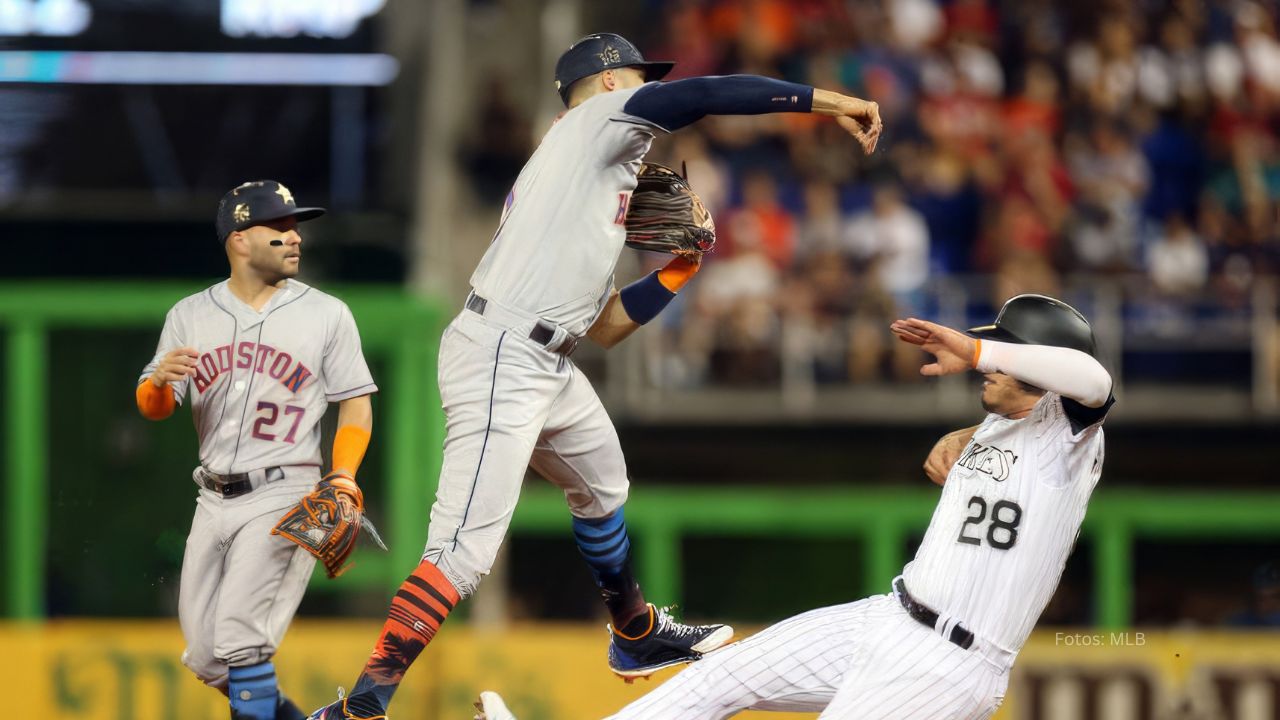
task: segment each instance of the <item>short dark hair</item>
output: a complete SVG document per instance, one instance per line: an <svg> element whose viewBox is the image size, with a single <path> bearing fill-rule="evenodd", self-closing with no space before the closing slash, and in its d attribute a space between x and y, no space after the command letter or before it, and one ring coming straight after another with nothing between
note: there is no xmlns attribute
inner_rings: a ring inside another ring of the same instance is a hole
<svg viewBox="0 0 1280 720"><path fill-rule="evenodd" d="M1048 392L1044 389L1039 387L1013 377L1019 388L1028 393L1042 395Z"/></svg>

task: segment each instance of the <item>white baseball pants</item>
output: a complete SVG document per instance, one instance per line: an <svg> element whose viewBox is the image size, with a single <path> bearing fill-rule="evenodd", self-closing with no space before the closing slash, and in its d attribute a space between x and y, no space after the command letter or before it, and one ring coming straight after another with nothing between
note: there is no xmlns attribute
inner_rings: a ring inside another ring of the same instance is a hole
<svg viewBox="0 0 1280 720"><path fill-rule="evenodd" d="M318 468L297 466L285 468L285 477L240 496L228 498L201 488L181 568L178 614L187 646L181 660L201 681L220 688L227 684L228 666L252 665L271 659L301 601L316 559L300 546L270 532L280 517L311 491L320 479Z"/></svg>
<svg viewBox="0 0 1280 720"><path fill-rule="evenodd" d="M991 661L979 651L961 649L911 618L892 595L879 595L848 604L814 610L780 622L747 639L711 653L613 716L611 720L721 720L748 709L821 713L820 720L981 720L992 716L1002 701L1008 679L1008 668Z"/></svg>
<svg viewBox="0 0 1280 720"><path fill-rule="evenodd" d="M433 506L424 558L436 565L464 598L470 595L492 566L516 506L528 466L564 491L571 514L581 518L599 518L614 512L626 501L629 483L617 433L588 379L568 358L550 352L527 337L536 319L507 326L465 309L444 332L440 345L438 381L446 418L444 454L436 500Z"/></svg>

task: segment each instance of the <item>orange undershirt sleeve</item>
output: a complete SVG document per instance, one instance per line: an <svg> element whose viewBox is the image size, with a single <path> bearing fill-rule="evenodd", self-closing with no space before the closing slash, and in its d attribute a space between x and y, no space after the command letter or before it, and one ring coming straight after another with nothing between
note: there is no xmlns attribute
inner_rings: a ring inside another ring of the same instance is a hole
<svg viewBox="0 0 1280 720"><path fill-rule="evenodd" d="M149 380L144 380L136 389L136 402L140 413L146 418L154 421L163 420L172 414L176 406L176 401L173 388L167 383L161 387L157 387Z"/></svg>
<svg viewBox="0 0 1280 720"><path fill-rule="evenodd" d="M360 465L367 450L371 436L370 431L354 425L344 425L336 430L332 453L332 472L354 479Z"/></svg>

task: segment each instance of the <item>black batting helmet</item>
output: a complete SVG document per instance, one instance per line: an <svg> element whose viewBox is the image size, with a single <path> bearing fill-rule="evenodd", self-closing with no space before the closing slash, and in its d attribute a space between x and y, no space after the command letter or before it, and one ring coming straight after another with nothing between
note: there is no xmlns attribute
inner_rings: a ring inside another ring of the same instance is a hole
<svg viewBox="0 0 1280 720"><path fill-rule="evenodd" d="M671 61L646 61L636 46L622 36L611 33L596 33L581 38L568 48L557 61L555 72L555 85L565 105L569 104L569 91L574 82L605 70L627 67L637 67L644 70L646 81L659 80L670 72L675 63Z"/></svg>
<svg viewBox="0 0 1280 720"><path fill-rule="evenodd" d="M1096 342L1090 324L1080 312L1060 300L1037 294L1022 294L1012 298L1004 304L993 324L971 328L967 332L970 336L1006 342L1064 347L1079 350L1094 356L1096 349Z"/></svg>

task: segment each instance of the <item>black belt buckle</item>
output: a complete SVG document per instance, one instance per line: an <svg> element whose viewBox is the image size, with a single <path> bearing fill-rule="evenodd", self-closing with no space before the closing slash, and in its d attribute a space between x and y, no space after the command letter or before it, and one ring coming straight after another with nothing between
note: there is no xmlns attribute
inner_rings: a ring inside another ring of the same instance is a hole
<svg viewBox="0 0 1280 720"><path fill-rule="evenodd" d="M936 628L939 617L938 613L918 602L908 593L904 582L900 579L895 582L894 587L900 603L913 619L932 630ZM946 637L948 641L966 650L972 646L975 638L972 632L964 628L961 624L957 623Z"/></svg>
<svg viewBox="0 0 1280 720"><path fill-rule="evenodd" d="M216 491L220 493L223 498L230 498L235 497L249 493L253 488L251 481L246 478L225 483L217 486Z"/></svg>
<svg viewBox="0 0 1280 720"><path fill-rule="evenodd" d="M248 473L242 473L223 475L204 471L204 486L208 489L219 494L224 498L232 498L247 494L255 489L252 481ZM264 484L270 481L271 472L279 470L278 466L264 469Z"/></svg>

